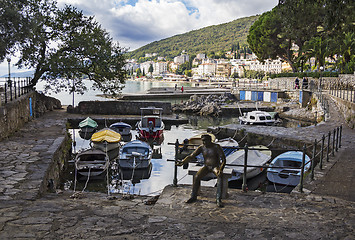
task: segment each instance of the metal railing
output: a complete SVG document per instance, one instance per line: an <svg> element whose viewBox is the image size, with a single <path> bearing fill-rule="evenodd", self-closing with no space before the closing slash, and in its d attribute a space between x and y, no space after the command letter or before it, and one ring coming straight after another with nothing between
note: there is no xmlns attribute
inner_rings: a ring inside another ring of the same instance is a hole
<svg viewBox="0 0 355 240"><path fill-rule="evenodd" d="M315 166L319 163L319 169L323 171L323 166L324 160L329 162L329 156L335 156L335 152L338 152L339 148L341 148L342 126L340 126L331 131L328 132L327 137L323 135L320 140L315 139L314 143L307 148L305 143L302 149L280 149L272 148L268 149L260 148L250 148L247 144L243 147L231 147L239 150L243 148L245 152L244 157L244 165L226 164L226 166L232 166L243 167L242 191L247 191L247 167L256 167L265 169L269 168L269 165L255 166L257 165L248 165L248 151L252 150L265 151L303 151L302 163L301 167L286 167L289 169L300 169L301 171L299 187L299 191L303 192L304 179L305 173L305 166L311 162L310 173L311 180L314 180L314 176ZM177 139L175 143L168 143L168 145L175 145L175 160L167 160L170 161L175 161L173 184L176 187L178 183L177 168L178 167L176 163L180 160L178 155L181 145ZM307 151L312 153L312 156L308 162L305 162L307 149L312 147L312 151ZM184 144L184 146L197 146L195 145ZM320 148L317 152L317 148L320 144ZM284 168L282 167L277 167L273 166L273 168Z"/></svg>
<svg viewBox="0 0 355 240"><path fill-rule="evenodd" d="M350 102L355 103L355 89L351 86L343 86L333 85L335 86L331 86L328 90L328 93L333 96L337 97Z"/></svg>
<svg viewBox="0 0 355 240"><path fill-rule="evenodd" d="M21 96L33 91L33 90L30 84L30 78L22 78L18 77L18 78L14 77L9 79L7 78L0 80L0 105L5 104L7 103L15 100Z"/></svg>

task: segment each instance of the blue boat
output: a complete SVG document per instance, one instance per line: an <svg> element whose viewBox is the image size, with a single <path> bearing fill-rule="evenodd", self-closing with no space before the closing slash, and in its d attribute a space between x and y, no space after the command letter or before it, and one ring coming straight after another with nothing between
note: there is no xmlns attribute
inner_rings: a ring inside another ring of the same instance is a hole
<svg viewBox="0 0 355 240"><path fill-rule="evenodd" d="M127 123L123 122L117 122L110 125L109 128L117 132L121 135L122 139L122 140L126 142L131 141L132 137L132 133L131 132L132 126Z"/></svg>
<svg viewBox="0 0 355 240"><path fill-rule="evenodd" d="M122 146L120 151L119 158L119 167L125 169L137 169L148 168L151 162L151 160L153 152L152 148L145 142L138 140L134 140L129 142Z"/></svg>
<svg viewBox="0 0 355 240"><path fill-rule="evenodd" d="M302 165L303 151L289 151L279 155L273 159L269 166L267 170L267 178L270 182L282 185L292 186L296 186L299 184L301 175ZM309 171L311 164L309 156L305 155L305 164L304 171Z"/></svg>

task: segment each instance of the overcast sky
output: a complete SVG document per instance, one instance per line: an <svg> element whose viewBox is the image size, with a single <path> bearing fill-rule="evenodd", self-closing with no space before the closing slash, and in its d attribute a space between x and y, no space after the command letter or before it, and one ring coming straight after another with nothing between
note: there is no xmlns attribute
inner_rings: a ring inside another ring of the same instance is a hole
<svg viewBox="0 0 355 240"><path fill-rule="evenodd" d="M109 32L114 40L119 42L119 46L134 50L151 42L170 37L179 34L209 26L232 21L236 19L263 13L270 10L278 4L278 0L57 0L59 7L70 4L83 11L85 15L91 15L95 16L97 21ZM0 76L8 73L7 62L0 64ZM12 65L11 67L13 73L17 71Z"/></svg>

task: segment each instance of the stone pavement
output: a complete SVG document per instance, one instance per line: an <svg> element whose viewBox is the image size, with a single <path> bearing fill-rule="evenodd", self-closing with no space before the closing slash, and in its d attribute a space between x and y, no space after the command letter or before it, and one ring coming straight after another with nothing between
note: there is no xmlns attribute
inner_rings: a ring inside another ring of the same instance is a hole
<svg viewBox="0 0 355 240"><path fill-rule="evenodd" d="M303 194L295 192L291 194L250 192L245 193L234 189L229 190L230 197L224 201L225 208L217 208L214 200L215 188L203 187L197 202L190 205L183 202L189 197L191 186L166 187L155 205L148 205L150 198L142 196L127 200L121 196L111 197L100 193L62 192L42 194L42 189L47 183L43 182L43 178L56 149L64 139L66 114L62 109L47 113L42 117L31 122L7 139L0 142L0 190L0 239L354 239L355 215L355 202L346 194L352 191L351 182L354 171L347 170L354 166L353 157L354 130L344 128L342 146L322 171L317 171L315 181L305 188L310 189ZM319 132L328 132L327 123L316 127ZM337 117L341 120L340 116L334 116L331 124L338 123ZM333 184L328 183L333 176ZM308 129L312 133L316 130Z"/></svg>

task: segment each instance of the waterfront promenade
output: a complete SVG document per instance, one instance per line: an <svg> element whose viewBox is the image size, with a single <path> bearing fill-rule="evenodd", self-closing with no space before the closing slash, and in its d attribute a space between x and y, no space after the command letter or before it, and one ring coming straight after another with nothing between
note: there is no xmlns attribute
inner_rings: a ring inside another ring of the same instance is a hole
<svg viewBox="0 0 355 240"><path fill-rule="evenodd" d="M66 119L72 116L63 110L56 110L47 113L43 116L32 121L10 137L0 142L0 183L0 239L7 239L355 239L355 202L352 183L354 182L354 161L355 151L354 147L355 135L354 130L348 128L343 124L342 146L324 167L324 170L317 170L315 180L305 185L305 193L294 192L290 194L250 192L243 192L241 190L229 189L229 199L224 200L225 208L217 208L215 202L215 188L203 187L197 203L189 205L184 203L189 197L191 186L166 187L155 205L150 205L150 197L136 197L132 199L126 199L121 196L114 197L99 193L64 192L42 193L40 187L49 184L43 182L43 178L56 149L64 139ZM329 122L300 131L298 135L309 135L310 139L317 135L325 133L344 122L335 105L331 104L331 117Z"/></svg>

